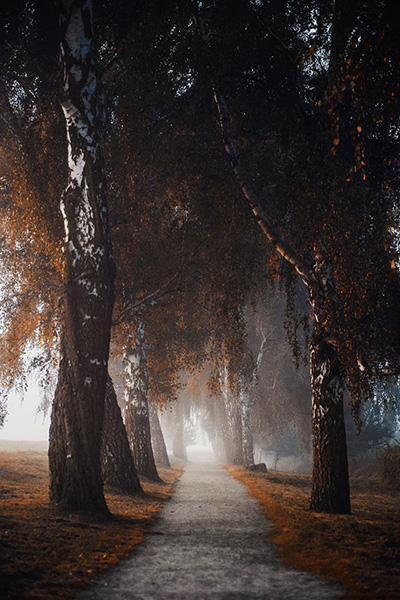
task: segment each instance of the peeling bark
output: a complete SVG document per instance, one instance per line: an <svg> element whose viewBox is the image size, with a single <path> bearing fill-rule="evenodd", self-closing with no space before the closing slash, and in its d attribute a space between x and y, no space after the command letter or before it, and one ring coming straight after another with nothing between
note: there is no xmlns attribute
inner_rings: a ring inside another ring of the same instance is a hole
<svg viewBox="0 0 400 600"><path fill-rule="evenodd" d="M137 471L141 475L153 481L160 481L155 464L151 440L148 399L148 378L145 347L144 346L144 324L142 320L138 326L136 342L134 348L127 346L124 357L125 373L125 424Z"/></svg>
<svg viewBox="0 0 400 600"><path fill-rule="evenodd" d="M59 2L60 18L61 53L64 67L64 92L62 102L67 132L69 180L61 201L66 239L66 288L64 324L58 382L53 405L49 444L50 498L62 509L69 511L87 511L102 516L109 515L104 497L100 461L101 438L114 290L115 269L112 258L102 157L99 142L102 120L97 79L93 64L92 31L92 7L90 1L63 0Z"/></svg>
<svg viewBox="0 0 400 600"><path fill-rule="evenodd" d="M102 475L104 483L130 494L140 494L142 490L136 470L126 431L117 399L113 383L108 375L106 389L101 451Z"/></svg>

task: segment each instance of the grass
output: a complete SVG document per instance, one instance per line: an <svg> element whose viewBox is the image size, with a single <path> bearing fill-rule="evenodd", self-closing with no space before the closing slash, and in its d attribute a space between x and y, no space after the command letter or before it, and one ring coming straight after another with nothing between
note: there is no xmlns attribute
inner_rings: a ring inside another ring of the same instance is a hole
<svg viewBox="0 0 400 600"><path fill-rule="evenodd" d="M141 482L147 496L139 498L123 495L111 489L106 489L106 499L113 516L111 520L101 523L88 522L77 515L62 515L48 501L48 466L46 452L15 452L0 452L0 596L1 600L50 599L54 600L71 598L76 590L87 586L109 568L128 555L142 542L149 527L159 513L165 501L172 495L173 485L182 473L182 468L158 469L164 484Z"/></svg>
<svg viewBox="0 0 400 600"><path fill-rule="evenodd" d="M383 600L400 598L400 517L399 492L382 486L377 480L369 479L351 481L352 497L352 516L322 514L311 512L308 508L311 486L310 476L282 472L250 473L239 467L228 466L227 470L235 478L243 483L260 504L266 516L272 523L272 538L285 563L295 568L320 574L326 579L340 584L345 591L345 597L352 600L376 599Z"/></svg>
<svg viewBox="0 0 400 600"><path fill-rule="evenodd" d="M0 452L0 599L5 600L65 600L74 596L74 592L89 585L104 572L133 551L143 539L150 525L158 515L164 502L172 495L174 483L183 471L179 468L158 470L165 484L142 483L147 495L141 499L123 495L106 488L106 498L114 518L104 523L89 522L76 515L61 515L48 501L48 468L46 452ZM272 525L271 535L284 561L295 568L317 573L343 587L349 600L377 599L382 600L400 598L400 511L398 491L385 487L375 479L352 480L352 516L318 514L308 510L311 483L310 476L278 472L250 473L239 467L226 467L229 473L244 484L259 502Z"/></svg>

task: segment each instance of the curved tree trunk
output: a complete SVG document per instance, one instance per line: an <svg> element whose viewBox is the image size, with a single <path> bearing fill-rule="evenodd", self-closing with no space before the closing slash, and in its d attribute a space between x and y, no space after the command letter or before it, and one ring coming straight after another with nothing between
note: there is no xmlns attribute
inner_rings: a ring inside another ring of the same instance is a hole
<svg viewBox="0 0 400 600"><path fill-rule="evenodd" d="M335 348L326 340L315 332L311 344L310 363L312 394L313 465L312 478L311 509L320 512L351 514L346 435L343 408L343 384L340 372L340 366Z"/></svg>
<svg viewBox="0 0 400 600"><path fill-rule="evenodd" d="M151 438L154 458L156 463L162 466L166 467L170 467L170 463L164 438L158 414L158 410L154 403L150 402L149 407Z"/></svg>
<svg viewBox="0 0 400 600"><path fill-rule="evenodd" d="M116 394L111 378L108 376L106 388L104 417L101 450L102 475L104 483L131 494L138 494L142 492L128 440L120 409L118 405Z"/></svg>
<svg viewBox="0 0 400 600"><path fill-rule="evenodd" d="M141 475L153 481L160 481L155 464L151 441L148 399L148 378L144 340L144 323L141 321L137 330L137 338L134 348L127 348L124 358L125 372L125 424L137 471Z"/></svg>
<svg viewBox="0 0 400 600"><path fill-rule="evenodd" d="M60 0L61 50L64 67L64 94L62 103L67 129L69 180L61 201L66 237L66 285L65 312L58 380L52 412L49 443L50 497L60 508L69 511L86 511L101 516L109 515L103 493L100 459L101 438L109 345L115 269L111 256L107 203L99 138L101 134L102 117L97 100L99 96L98 83L93 65L92 30L92 8L90 0Z"/></svg>
<svg viewBox="0 0 400 600"><path fill-rule="evenodd" d="M310 363L312 392L313 468L313 486L311 500L311 509L327 512L350 513L350 501L347 456L347 448L343 412L343 383L341 378L339 361L335 348L327 340L329 336L316 331L310 347L311 358ZM304 262L283 238L274 226L263 209L248 172L242 164L230 130L230 116L224 99L217 87L213 84L214 98L217 108L224 145L237 181L261 229L273 246L276 252L292 265L307 287L316 322L324 322L323 314L323 306L327 298L335 299L334 284L331 277L331 270L327 268L328 262L324 256L321 264L316 256L316 265L311 266Z"/></svg>

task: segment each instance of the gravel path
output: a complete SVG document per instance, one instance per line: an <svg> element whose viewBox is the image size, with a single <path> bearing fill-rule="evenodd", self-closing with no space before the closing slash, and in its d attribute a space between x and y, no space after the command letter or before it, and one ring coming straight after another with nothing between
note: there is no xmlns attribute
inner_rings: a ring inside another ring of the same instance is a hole
<svg viewBox="0 0 400 600"><path fill-rule="evenodd" d="M139 549L91 588L77 596L81 600L229 600L255 600L259 599L278 600L329 600L341 598L340 590L334 586L323 583L318 577L290 569L283 565L267 537L268 524L257 502L249 496L244 486L229 476L224 469L214 464L192 464L187 466L173 497L166 505L161 515Z"/></svg>

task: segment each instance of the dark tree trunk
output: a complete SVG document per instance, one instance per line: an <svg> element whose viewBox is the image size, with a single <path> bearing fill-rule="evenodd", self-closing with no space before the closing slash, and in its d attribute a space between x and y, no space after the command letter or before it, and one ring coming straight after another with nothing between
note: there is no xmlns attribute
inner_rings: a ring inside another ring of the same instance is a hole
<svg viewBox="0 0 400 600"><path fill-rule="evenodd" d="M135 348L127 348L124 359L125 371L125 424L137 471L142 476L156 482L160 481L155 464L151 440L148 398L148 378L145 347L144 342L144 324L141 320L138 328Z"/></svg>
<svg viewBox="0 0 400 600"><path fill-rule="evenodd" d="M311 509L320 512L351 514L346 435L343 410L343 385L338 358L335 347L315 331L311 344L310 363L312 394L313 465L312 480Z"/></svg>
<svg viewBox="0 0 400 600"><path fill-rule="evenodd" d="M77 393L76 385L68 362L64 339L61 343L61 358L59 366L58 379L52 410L49 441L50 498L61 510L88 512L100 517L107 516L108 511L103 494L103 485L100 466L100 455L101 429L97 426L102 417L102 406L97 407L92 414L90 402L83 403L81 395ZM87 424L93 422L94 426L90 432Z"/></svg>
<svg viewBox="0 0 400 600"><path fill-rule="evenodd" d="M101 452L102 475L104 483L119 489L124 492L132 494L138 494L143 492L138 478L121 413L112 380L108 376L106 389Z"/></svg>
<svg viewBox="0 0 400 600"><path fill-rule="evenodd" d="M156 464L166 467L170 467L170 463L164 438L159 419L157 407L152 403L150 401L149 406L150 422L151 436L153 452Z"/></svg>
<svg viewBox="0 0 400 600"><path fill-rule="evenodd" d="M101 131L102 116L97 100L99 96L98 83L93 66L91 1L60 0L61 46L64 68L64 92L62 103L67 128L69 181L61 201L66 237L66 283L65 316L58 381L53 407L49 441L50 497L59 507L67 511L85 511L101 516L109 515L103 493L100 459L100 450L109 347L115 268L112 262L108 220L108 211L99 138Z"/></svg>

